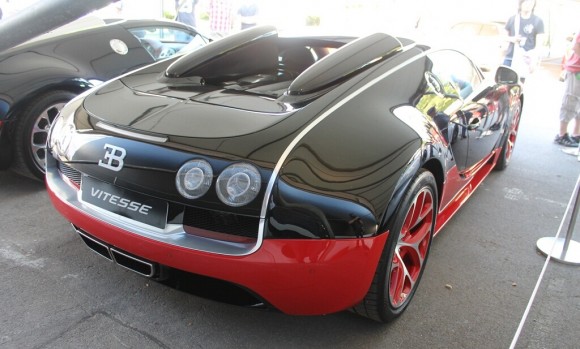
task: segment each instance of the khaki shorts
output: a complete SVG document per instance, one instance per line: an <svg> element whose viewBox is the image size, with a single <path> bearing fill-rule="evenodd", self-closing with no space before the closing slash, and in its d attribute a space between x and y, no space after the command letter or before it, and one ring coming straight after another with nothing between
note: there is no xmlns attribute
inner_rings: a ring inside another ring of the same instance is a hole
<svg viewBox="0 0 580 349"><path fill-rule="evenodd" d="M580 121L580 73L574 73L567 71L564 83L565 85L565 89L561 107L560 112L560 120L564 122L568 122L574 118Z"/></svg>

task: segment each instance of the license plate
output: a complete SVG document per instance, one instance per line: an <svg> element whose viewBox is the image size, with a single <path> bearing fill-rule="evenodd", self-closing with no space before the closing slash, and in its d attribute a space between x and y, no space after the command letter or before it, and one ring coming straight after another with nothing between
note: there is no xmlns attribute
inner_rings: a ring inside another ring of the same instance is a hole
<svg viewBox="0 0 580 349"><path fill-rule="evenodd" d="M106 210L124 217L150 225L163 229L166 223L168 208L167 202L159 199L146 196L135 192L123 189L87 176L83 176L81 184L81 193L82 200Z"/></svg>

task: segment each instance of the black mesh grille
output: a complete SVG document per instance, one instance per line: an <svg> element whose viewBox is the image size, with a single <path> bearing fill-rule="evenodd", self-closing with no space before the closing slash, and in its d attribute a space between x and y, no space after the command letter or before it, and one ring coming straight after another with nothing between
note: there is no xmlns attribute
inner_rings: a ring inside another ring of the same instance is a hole
<svg viewBox="0 0 580 349"><path fill-rule="evenodd" d="M63 174L73 182L80 186L81 182L81 176L82 176L80 172L74 169L67 165L60 162L58 162L58 168L62 174Z"/></svg>
<svg viewBox="0 0 580 349"><path fill-rule="evenodd" d="M259 218L228 213L208 210L190 207L186 207L183 222L183 224L189 226L215 232L250 238L257 238L258 234Z"/></svg>

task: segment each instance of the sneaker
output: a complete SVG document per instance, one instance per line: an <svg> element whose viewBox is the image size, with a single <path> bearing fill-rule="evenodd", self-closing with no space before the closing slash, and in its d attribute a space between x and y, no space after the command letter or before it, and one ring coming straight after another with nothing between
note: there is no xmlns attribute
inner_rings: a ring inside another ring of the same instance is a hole
<svg viewBox="0 0 580 349"><path fill-rule="evenodd" d="M575 141L575 142L580 144L580 135L575 135L577 136L571 136L570 138Z"/></svg>
<svg viewBox="0 0 580 349"><path fill-rule="evenodd" d="M557 135L554 140L554 142L560 145L568 147L578 147L580 143L568 135L568 133L566 133L562 136Z"/></svg>

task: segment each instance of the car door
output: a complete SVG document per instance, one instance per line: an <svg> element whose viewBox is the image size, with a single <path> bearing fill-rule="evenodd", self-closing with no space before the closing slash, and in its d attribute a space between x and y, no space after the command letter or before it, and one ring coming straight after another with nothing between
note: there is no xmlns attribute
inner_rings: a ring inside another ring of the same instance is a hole
<svg viewBox="0 0 580 349"><path fill-rule="evenodd" d="M424 97L417 103L416 107L432 118L451 148L459 171L464 172L471 170L491 153L496 145L500 136L499 127L501 118L496 107L496 102L489 98L493 88L485 83L481 74L469 58L457 51L451 50L440 50L427 54L432 66L425 72L426 88Z"/></svg>
<svg viewBox="0 0 580 349"><path fill-rule="evenodd" d="M495 82L491 80L484 80L480 72L469 58L459 52L451 50L437 52L431 58L434 63L434 71L443 83L454 87L457 100L445 112L451 116L449 127L453 129L455 138L452 144L452 148L455 153L462 156L465 161L459 169L464 172L476 170L479 166L483 165L496 147L502 134L502 121L506 115L498 109L497 94L495 90Z"/></svg>

